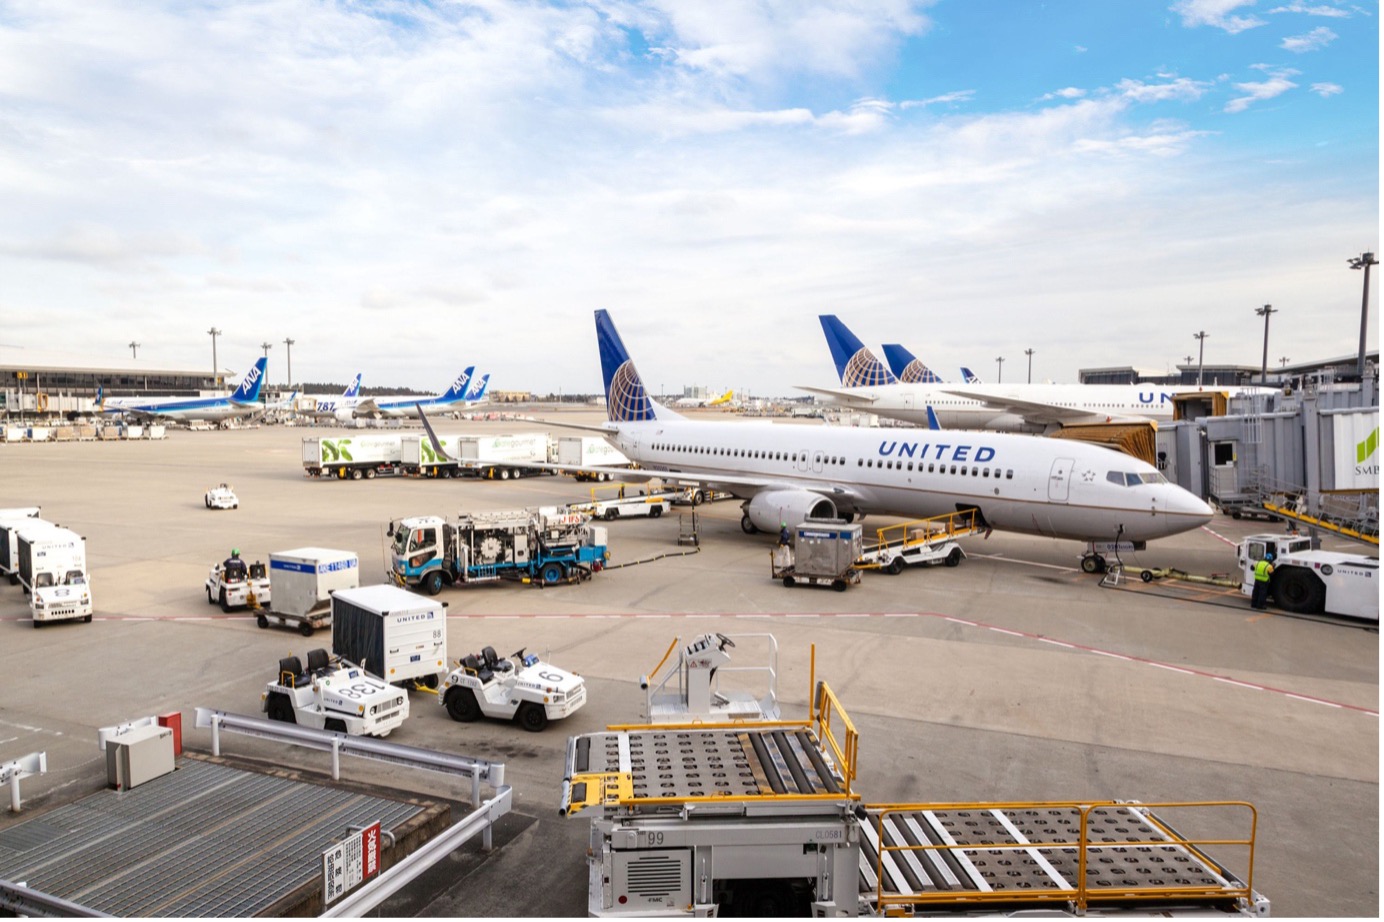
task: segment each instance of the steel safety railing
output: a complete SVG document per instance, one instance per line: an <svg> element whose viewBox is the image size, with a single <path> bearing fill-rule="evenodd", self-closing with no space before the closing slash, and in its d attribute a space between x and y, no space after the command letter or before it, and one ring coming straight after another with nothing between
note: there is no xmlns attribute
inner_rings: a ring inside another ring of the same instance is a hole
<svg viewBox="0 0 1384 922"><path fill-rule="evenodd" d="M977 509L968 509L923 519L903 522L877 529L875 549L890 546L907 548L949 540L974 534L981 530L977 520Z"/></svg>
<svg viewBox="0 0 1384 922"><path fill-rule="evenodd" d="M867 805L875 853L874 867L876 908L882 913L939 904L974 904L979 908L986 904L1025 902L1070 904L1079 915L1096 903L1242 900L1254 913L1266 913L1268 902L1253 892L1253 872L1258 813L1252 804L1240 801L1172 802L1156 803L1105 801L1101 802L954 803ZM955 885L934 890L885 892L885 881L902 882L902 874L884 872L897 866L894 856L902 853L944 855L1007 852L1042 855L1075 850L1078 859L1075 880L1065 880L1049 867L1049 886L1000 887ZM892 818L914 814L971 811L988 813L1074 811L1079 819L1076 840L1017 841L1001 834L996 841L950 841L900 844L886 839L886 827ZM1145 853L1168 848L1181 850L1204 867L1208 879L1202 882L1167 883L1168 873L1147 885L1125 882L1093 888L1088 868L1093 854ZM1153 809L1213 809L1244 810L1250 827L1246 838L1186 837L1153 813ZM1094 810L1127 810L1146 823L1154 837L1092 840L1090 825ZM1208 845L1245 848L1247 869L1243 880L1203 851Z"/></svg>

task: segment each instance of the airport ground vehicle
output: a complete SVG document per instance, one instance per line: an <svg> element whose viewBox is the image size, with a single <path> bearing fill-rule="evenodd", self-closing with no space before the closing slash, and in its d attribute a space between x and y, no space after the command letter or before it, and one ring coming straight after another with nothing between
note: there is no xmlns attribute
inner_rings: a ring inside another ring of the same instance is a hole
<svg viewBox="0 0 1384 922"><path fill-rule="evenodd" d="M1255 812L1243 802L1142 804L1132 801L869 804L854 787L860 743L855 727L826 683L815 684L806 721L659 724L617 727L569 738L559 812L569 816L590 809L588 914L594 916L765 916L1067 914L1269 914L1269 901L1253 889ZM1234 858L1212 859L1209 847L1235 852ZM1248 866L1238 875L1224 861Z"/></svg>
<svg viewBox="0 0 1384 922"><path fill-rule="evenodd" d="M392 585L380 584L336 591L331 596L332 639L333 653L360 664L364 669L390 683L420 683L435 689L446 668L446 604L423 598Z"/></svg>
<svg viewBox="0 0 1384 922"><path fill-rule="evenodd" d="M628 467L631 463L627 457L603 438L598 436L564 436L554 440L554 461L559 464L577 467ZM608 472L594 472L577 470L569 473L578 481L606 481L612 477Z"/></svg>
<svg viewBox="0 0 1384 922"><path fill-rule="evenodd" d="M7 576L12 584L18 584L18 530L26 524L31 525L42 521L40 507L13 507L0 509L0 575Z"/></svg>
<svg viewBox="0 0 1384 922"><path fill-rule="evenodd" d="M966 555L956 539L982 531L976 520L975 509L931 518L903 523L878 529L875 542L864 548L857 564L863 569L878 569L893 575L901 573L906 566L916 566L942 564L949 567L956 567Z"/></svg>
<svg viewBox="0 0 1384 922"><path fill-rule="evenodd" d="M1325 613L1379 621L1379 557L1313 550L1311 539L1303 536L1276 534L1260 534L1247 537L1237 546L1237 559L1241 573L1241 593L1249 596L1253 590L1254 566L1268 552L1273 553L1274 570L1270 579L1269 594L1278 607L1289 612L1302 614Z"/></svg>
<svg viewBox="0 0 1384 922"><path fill-rule="evenodd" d="M296 655L280 659L276 677L268 683L262 698L262 709L270 719L352 735L386 736L406 721L409 711L408 695L405 691L370 675L362 668L346 660L330 656L325 649L316 649L308 652L306 670Z"/></svg>
<svg viewBox="0 0 1384 922"><path fill-rule="evenodd" d="M499 435L474 435L457 437L452 445L446 446L449 452L460 464L464 473L473 474L483 478L503 480L553 472L528 465L545 464L549 461L550 441L547 432L532 432Z"/></svg>
<svg viewBox="0 0 1384 922"><path fill-rule="evenodd" d="M302 443L302 461L307 476L326 476L341 479L372 479L377 476L398 474L402 467L402 440L399 434L388 434L341 437L306 437Z"/></svg>
<svg viewBox="0 0 1384 922"><path fill-rule="evenodd" d="M592 501L588 503L575 503L568 506L570 510L608 521L620 518L643 517L658 518L671 509L671 495L667 494L648 495L641 492L637 495L624 496L625 489L621 486L619 495L602 498L598 496L595 487L592 492Z"/></svg>
<svg viewBox="0 0 1384 922"><path fill-rule="evenodd" d="M860 570L857 564L862 554L861 525L834 520L808 518L795 527L793 545L781 545L773 549L771 557L771 578L781 580L786 588L798 585L822 585L843 592L849 585L860 583Z"/></svg>
<svg viewBox="0 0 1384 922"><path fill-rule="evenodd" d="M585 514L560 511L554 507L460 515L455 523L436 516L408 517L390 525L391 545L391 577L398 586L414 586L433 596L445 586L497 581L501 579L532 580L552 584L583 579L602 569L609 555L605 527L590 525Z"/></svg>
<svg viewBox="0 0 1384 922"><path fill-rule="evenodd" d="M85 539L73 531L34 518L31 523L17 530L19 581L30 598L30 608L35 629L50 621L79 619L89 623L92 618L92 594L86 563Z"/></svg>
<svg viewBox="0 0 1384 922"><path fill-rule="evenodd" d="M236 567L227 567L227 561L221 561L212 566L205 584L208 604L219 604L223 611L228 612L236 608L247 607L256 608L269 605L271 597L271 581L267 575L264 563L258 561Z"/></svg>
<svg viewBox="0 0 1384 922"><path fill-rule="evenodd" d="M205 492L204 501L206 507L212 509L233 509L238 508L238 498L230 485L224 482Z"/></svg>
<svg viewBox="0 0 1384 922"><path fill-rule="evenodd" d="M492 647L486 646L479 653L465 656L442 682L438 700L454 720L468 722L484 717L516 721L525 731L540 732L550 721L568 717L582 707L586 700L586 688L582 677L547 663L521 649L508 657L498 657Z"/></svg>
<svg viewBox="0 0 1384 922"><path fill-rule="evenodd" d="M332 624L331 594L339 590L356 588L359 584L359 565L357 556L354 552L315 547L305 547L269 554L269 594L258 600L256 622L259 628L268 628L272 622L284 627L294 625L303 636L311 636L314 630ZM266 604L271 597L273 601L272 609Z"/></svg>

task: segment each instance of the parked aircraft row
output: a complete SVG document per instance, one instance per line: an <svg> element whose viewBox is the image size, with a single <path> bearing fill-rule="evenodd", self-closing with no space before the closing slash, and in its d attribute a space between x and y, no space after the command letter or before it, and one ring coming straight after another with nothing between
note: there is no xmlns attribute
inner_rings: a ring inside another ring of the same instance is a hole
<svg viewBox="0 0 1384 922"><path fill-rule="evenodd" d="M98 405L102 413L128 416L144 420L207 421L214 422L262 413L269 409L297 410L311 399L310 415L347 421L356 418L417 418L419 403L435 410L453 410L476 404L484 398L490 377L487 373L471 386L475 366L467 367L445 392L435 395L408 395L393 397L364 397L359 394L361 375L357 376L340 397L300 398L296 391L286 399L267 405L259 402L267 365L267 358L260 357L231 394L217 397L180 398L104 397L104 390L98 391Z"/></svg>
<svg viewBox="0 0 1384 922"><path fill-rule="evenodd" d="M727 406L733 403L734 397L733 389L729 389L718 397L710 398L682 397L676 400L673 405L679 408L694 408Z"/></svg>
<svg viewBox="0 0 1384 922"><path fill-rule="evenodd" d="M596 430L643 470L683 484L704 486L743 498L742 530L751 533L797 525L807 518L848 518L869 513L920 518L973 510L986 527L1089 542L1087 556L1103 567L1098 542L1130 542L1136 547L1149 540L1194 529L1211 521L1212 510L1204 501L1168 481L1150 464L1098 445L995 432L882 431L878 429L775 424L771 422L691 420L652 400L606 310L594 314L609 421L601 427L565 426ZM628 478L628 469L587 468ZM567 470L563 464L535 466ZM433 435L435 451L446 453Z"/></svg>
<svg viewBox="0 0 1384 922"><path fill-rule="evenodd" d="M925 426L930 424L929 409L943 428L1036 432L1048 432L1065 425L1093 423L1171 421L1174 395L1204 391L1195 386L1131 385L984 384L964 367L965 384L903 380L892 372L834 315L822 315L820 319L842 386L838 388L799 386L801 390L824 396L837 405ZM1229 396L1273 392L1274 388L1246 387L1218 387L1214 389Z"/></svg>

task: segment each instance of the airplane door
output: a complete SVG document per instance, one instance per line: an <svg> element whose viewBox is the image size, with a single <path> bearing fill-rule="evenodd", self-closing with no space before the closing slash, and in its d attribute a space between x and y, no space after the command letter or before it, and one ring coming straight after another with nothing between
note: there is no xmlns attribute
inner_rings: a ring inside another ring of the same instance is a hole
<svg viewBox="0 0 1384 922"><path fill-rule="evenodd" d="M1074 463L1074 459L1060 458L1054 461L1050 474L1048 500L1055 502L1067 502L1069 497L1070 477Z"/></svg>
<svg viewBox="0 0 1384 922"><path fill-rule="evenodd" d="M824 465L824 454L820 451L813 451L811 458L811 470L816 473L821 473Z"/></svg>

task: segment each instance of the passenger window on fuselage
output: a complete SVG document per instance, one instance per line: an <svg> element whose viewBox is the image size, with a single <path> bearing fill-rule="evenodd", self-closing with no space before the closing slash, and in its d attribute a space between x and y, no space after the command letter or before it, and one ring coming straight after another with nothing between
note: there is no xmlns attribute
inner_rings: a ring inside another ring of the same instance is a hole
<svg viewBox="0 0 1384 922"><path fill-rule="evenodd" d="M1006 479L1012 480L1014 475L1013 469L1006 469Z"/></svg>

